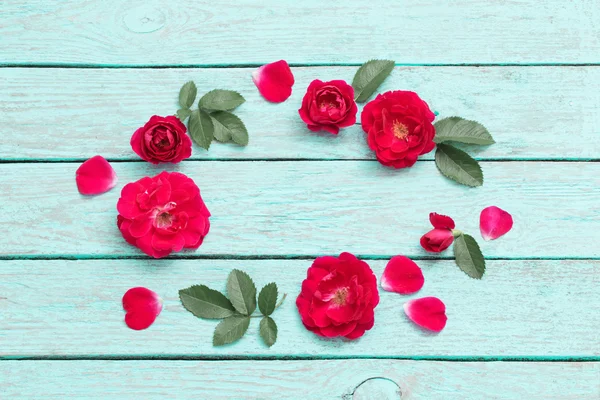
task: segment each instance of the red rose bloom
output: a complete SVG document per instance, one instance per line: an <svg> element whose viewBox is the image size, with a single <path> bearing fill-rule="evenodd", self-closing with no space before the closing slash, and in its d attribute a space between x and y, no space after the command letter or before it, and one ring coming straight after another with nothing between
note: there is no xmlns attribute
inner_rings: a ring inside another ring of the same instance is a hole
<svg viewBox="0 0 600 400"><path fill-rule="evenodd" d="M185 125L175 116L160 117L155 115L142 127L136 130L133 135L130 142L133 150L137 154L143 159L154 164L165 162L177 163L191 156L192 148L192 144L191 140L187 134Z"/></svg>
<svg viewBox="0 0 600 400"><path fill-rule="evenodd" d="M192 179L183 174L176 172L163 172L153 178L145 177L135 182L129 183L122 189L121 196L117 204L118 215L117 220L117 225L126 241L139 248L145 253L156 258L165 257L173 251L177 252L185 248L198 248L209 231L210 225L209 220L210 214L200 195L199 189Z"/></svg>
<svg viewBox="0 0 600 400"><path fill-rule="evenodd" d="M307 277L302 284L302 290L296 301L297 306L303 323L307 329L319 335L329 337L343 336L349 339L355 339L361 336L374 325L374 309L379 301L376 278L368 264L349 253L343 253L338 257L327 256L317 258L307 272Z"/></svg>
<svg viewBox="0 0 600 400"><path fill-rule="evenodd" d="M421 246L428 252L441 252L448 248L453 242L454 238L453 229L455 228L455 224L451 217L434 213L430 213L430 221L434 228L434 229L422 236L420 242Z"/></svg>
<svg viewBox="0 0 600 400"><path fill-rule="evenodd" d="M300 116L311 131L325 130L333 134L337 134L340 128L347 127L353 125L356 121L357 106L354 100L354 89L344 81L340 80L335 80L327 82L323 82L319 80L315 80L311 82L303 99L302 106L299 110Z"/></svg>
<svg viewBox="0 0 600 400"><path fill-rule="evenodd" d="M376 154L377 159L381 164L397 168L411 167L420 155L430 152L435 146L433 139L435 135L435 129L432 123L435 116L428 106L416 93L409 91L390 91L379 95L365 106L361 115L362 128L367 134L368 145Z"/></svg>

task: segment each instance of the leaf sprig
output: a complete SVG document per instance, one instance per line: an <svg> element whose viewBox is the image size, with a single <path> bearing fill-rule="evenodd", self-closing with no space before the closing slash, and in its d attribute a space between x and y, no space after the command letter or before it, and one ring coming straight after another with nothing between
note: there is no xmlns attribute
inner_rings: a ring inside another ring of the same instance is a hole
<svg viewBox="0 0 600 400"><path fill-rule="evenodd" d="M220 142L232 142L245 147L249 141L248 132L242 120L231 112L245 102L244 97L236 91L216 89L203 95L198 102L198 109L191 110L197 95L197 87L193 81L189 81L182 86L179 93L179 104L181 108L176 113L177 117L183 122L189 117L188 130L192 139L201 147L208 150L214 138Z"/></svg>
<svg viewBox="0 0 600 400"><path fill-rule="evenodd" d="M220 346L238 341L246 332L250 323L250 319L261 315L252 315L258 306L262 317L259 328L260 337L269 348L276 342L278 330L275 322L271 316L276 309L280 307L287 295L283 295L278 303L278 291L276 283L269 283L262 288L258 296L258 302L256 297L257 291L256 286L248 274L240 270L234 269L229 275L226 286L228 297L216 290L211 289L204 285L195 285L179 291L180 300L185 308L197 317L207 319L223 319L215 328L213 336L213 346Z"/></svg>
<svg viewBox="0 0 600 400"><path fill-rule="evenodd" d="M463 185L474 187L483 185L484 177L479 163L467 153L446 142L456 142L474 145L489 145L495 143L491 135L485 127L477 122L464 119L460 117L450 117L440 120L434 124L436 132L434 141L437 145L435 160L436 166L443 175Z"/></svg>

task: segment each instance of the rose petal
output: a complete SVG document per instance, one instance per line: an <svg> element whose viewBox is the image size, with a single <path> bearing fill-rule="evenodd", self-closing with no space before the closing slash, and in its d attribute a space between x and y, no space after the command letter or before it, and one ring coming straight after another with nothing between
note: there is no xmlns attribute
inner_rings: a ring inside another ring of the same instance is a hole
<svg viewBox="0 0 600 400"><path fill-rule="evenodd" d="M98 154L84 162L76 171L76 182L79 192L84 195L94 195L106 192L114 187L117 182L117 177L116 173L108 161Z"/></svg>
<svg viewBox="0 0 600 400"><path fill-rule="evenodd" d="M495 206L490 206L481 211L480 218L480 230L483 238L487 241L496 239L510 231L513 225L513 220L511 214Z"/></svg>
<svg viewBox="0 0 600 400"><path fill-rule="evenodd" d="M392 292L396 292L402 294L409 294L414 293L421 289L424 283L424 279L421 268L413 261L407 257L403 256L394 256L387 264L381 279L381 285L384 290Z"/></svg>
<svg viewBox="0 0 600 400"><path fill-rule="evenodd" d="M288 64L284 59L279 61L268 64L262 66L252 73L252 78L260 93L266 100L277 103L282 102L288 99L292 92L292 87L294 83L294 77Z"/></svg>
<svg viewBox="0 0 600 400"><path fill-rule="evenodd" d="M451 217L444 215L431 212L429 216L430 221L434 228L442 229L443 228L450 229L454 229L455 227L455 223Z"/></svg>
<svg viewBox="0 0 600 400"><path fill-rule="evenodd" d="M414 299L409 301L404 304L404 310L406 314L413 322L422 327L439 333L446 326L447 317L445 314L445 305L441 300L435 297L426 297L424 298Z"/></svg>
<svg viewBox="0 0 600 400"><path fill-rule="evenodd" d="M129 328L136 330L142 330L148 328L155 320L162 310L162 300L155 292L143 287L136 287L128 290L123 297L122 302L123 308L126 312L125 318L125 322Z"/></svg>

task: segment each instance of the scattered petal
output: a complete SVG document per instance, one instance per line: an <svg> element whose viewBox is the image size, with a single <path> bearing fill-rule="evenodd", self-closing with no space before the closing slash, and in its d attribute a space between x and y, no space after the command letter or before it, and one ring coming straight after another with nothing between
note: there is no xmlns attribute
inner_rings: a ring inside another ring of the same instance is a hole
<svg viewBox="0 0 600 400"><path fill-rule="evenodd" d="M444 329L447 319L445 312L445 305L441 300L435 297L425 297L422 298L411 300L404 304L404 309L406 314L413 322L422 327L437 332L439 332Z"/></svg>
<svg viewBox="0 0 600 400"><path fill-rule="evenodd" d="M148 328L155 320L162 310L162 300L155 292L143 287L136 287L128 290L123 297L122 301L124 310L126 311L125 322L129 328L136 330L142 330Z"/></svg>
<svg viewBox="0 0 600 400"><path fill-rule="evenodd" d="M117 176L114 170L107 160L98 154L84 162L76 171L76 182L79 192L84 195L94 195L106 192L113 188L117 182Z"/></svg>
<svg viewBox="0 0 600 400"><path fill-rule="evenodd" d="M431 212L429 217L430 221L434 228L441 229L454 229L455 227L455 223L451 217L444 215Z"/></svg>
<svg viewBox="0 0 600 400"><path fill-rule="evenodd" d="M282 102L288 99L292 92L292 87L294 83L294 77L288 64L284 59L279 61L264 65L259 68L252 73L252 78L260 93L266 100L277 103Z"/></svg>
<svg viewBox="0 0 600 400"><path fill-rule="evenodd" d="M485 241L497 239L510 231L513 225L513 220L511 215L507 212L495 206L490 206L481 211L480 218L480 231Z"/></svg>
<svg viewBox="0 0 600 400"><path fill-rule="evenodd" d="M413 261L407 257L403 256L394 256L387 264L381 279L381 285L384 290L392 292L396 292L402 294L409 294L414 293L420 290L424 283L424 279L421 268Z"/></svg>

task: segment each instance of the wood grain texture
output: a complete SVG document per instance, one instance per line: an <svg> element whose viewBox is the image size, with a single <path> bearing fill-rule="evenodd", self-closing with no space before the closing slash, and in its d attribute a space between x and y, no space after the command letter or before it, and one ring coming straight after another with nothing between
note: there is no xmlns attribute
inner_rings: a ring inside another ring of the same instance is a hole
<svg viewBox="0 0 600 400"><path fill-rule="evenodd" d="M481 281L470 279L451 261L418 261L425 275L425 285L417 294L405 296L380 290L381 300L375 311L375 327L357 341L321 338L304 329L294 303L312 260L87 260L83 261L41 260L2 261L0 272L0 356L13 357L52 355L115 356L168 355L270 357L471 357L584 357L600 355L600 334L597 328L600 324L598 289L600 282L599 261L488 261L486 274ZM184 309L178 297L178 290L199 283L224 292L228 273L235 268L247 271L259 288L272 281L278 284L280 295L286 292L289 296L273 316L279 328L278 341L269 349L259 338L259 319L253 319L247 334L239 342L222 347L212 347L212 337L217 321L199 319ZM164 300L163 310L153 325L145 331L134 331L126 328L121 302L124 293L134 286L144 286L156 291ZM434 334L420 329L407 319L401 307L408 299L435 295L443 300L447 308L448 323L442 333ZM367 261L379 279L388 260Z"/></svg>
<svg viewBox="0 0 600 400"><path fill-rule="evenodd" d="M251 79L251 69L32 69L10 68L0 69L0 109L4 135L11 138L0 143L0 159L76 159L81 160L100 154L110 159L139 160L129 145L131 134L154 114L163 115L173 114L177 109L177 94L181 85L188 80L195 80L201 94L218 87L239 90L248 101L236 110L250 131L250 144L246 147L215 143L208 152L194 145L193 159L239 158L244 159L302 158L331 159L374 159L359 124L343 130L338 136L310 132L300 118L297 111L309 82L317 78L324 80L339 79L352 80L356 67L293 68L296 80L292 97L283 104L271 104L261 98ZM379 90L415 90L441 118L456 115L481 121L492 133L497 143L488 147L468 146L468 152L480 159L600 159L599 129L600 123L600 68L596 67L397 67ZM421 158L433 160L433 152Z"/></svg>
<svg viewBox="0 0 600 400"><path fill-rule="evenodd" d="M210 232L199 251L179 253L185 255L231 255L238 256L335 254L345 250L362 255L385 255L432 256L420 247L419 238L431 228L428 218L430 211L452 215L458 228L479 238L486 257L542 257L581 258L600 257L600 248L595 246L600 230L600 163L482 162L486 181L482 188L468 189L443 177L432 162L422 162L410 169L392 170L370 161L270 162L192 162L166 168L179 170L195 180L212 215ZM0 236L0 255L24 255L123 256L143 254L124 241L116 225L116 204L122 187L128 182L157 174L166 167L142 163L113 163L120 180L117 187L108 193L95 197L84 197L77 192L74 176L79 163L37 164L1 164L0 200L3 216L0 220L0 229L11 234ZM496 241L484 242L479 235L479 212L488 205L497 205L513 214L515 225L509 234Z"/></svg>
<svg viewBox="0 0 600 400"><path fill-rule="evenodd" d="M261 63L282 59L295 63L360 63L375 57L392 59L400 63L536 63L543 62L594 63L600 61L599 9L597 0L562 1L521 0L493 2L483 0L433 1L371 1L351 0L328 4L315 0L296 2L269 0L259 2L248 0L209 2L211 1L157 0L134 2L125 0L89 1L4 0L2 4L2 23L0 31L3 41L0 58L5 63L87 63L99 65L161 65Z"/></svg>
<svg viewBox="0 0 600 400"><path fill-rule="evenodd" d="M463 363L381 360L333 360L329 361L215 361L211 362L183 361L18 361L0 363L2 390L7 398L74 398L97 399L133 398L156 399L173 398L184 399L262 399L353 400L364 399L391 400L506 399L557 400L561 399L580 400L596 400L600 395L600 363L511 363L497 362L487 363L475 362ZM374 397L376 388L385 387L387 397ZM396 393L390 392L387 387L396 387ZM364 394L366 385L371 391Z"/></svg>

